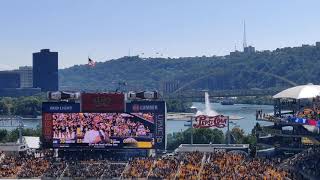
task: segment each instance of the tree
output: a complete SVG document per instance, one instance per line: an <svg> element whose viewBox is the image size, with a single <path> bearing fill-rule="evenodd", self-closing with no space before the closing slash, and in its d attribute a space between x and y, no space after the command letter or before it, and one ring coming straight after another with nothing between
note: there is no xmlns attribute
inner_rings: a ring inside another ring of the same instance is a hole
<svg viewBox="0 0 320 180"><path fill-rule="evenodd" d="M8 104L7 104L3 101L1 99L0 104L0 115L8 115L9 111L9 107Z"/></svg>
<svg viewBox="0 0 320 180"><path fill-rule="evenodd" d="M204 129L193 129L194 144L210 144L208 143L219 144L224 143L224 136L222 131L218 129L202 128ZM186 130L185 131L171 134L168 135L168 149L173 150L179 146L181 144L190 144L191 142L191 128L190 128Z"/></svg>
<svg viewBox="0 0 320 180"><path fill-rule="evenodd" d="M244 130L236 127L232 129L231 132L232 137L233 137L236 144L239 144L243 143L243 140L245 136L245 134Z"/></svg>
<svg viewBox="0 0 320 180"><path fill-rule="evenodd" d="M8 131L5 129L0 129L0 141L1 143L6 142L7 134L8 136Z"/></svg>
<svg viewBox="0 0 320 180"><path fill-rule="evenodd" d="M16 101L15 109L15 113L16 115L20 115L24 116L27 115L36 116L41 114L41 99L36 97L30 96L32 97L25 97L19 98L17 102Z"/></svg>

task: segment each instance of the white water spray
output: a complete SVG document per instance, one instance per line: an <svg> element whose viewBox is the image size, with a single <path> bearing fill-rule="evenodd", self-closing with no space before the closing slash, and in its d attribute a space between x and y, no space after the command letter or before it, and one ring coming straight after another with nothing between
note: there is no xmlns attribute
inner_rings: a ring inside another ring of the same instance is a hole
<svg viewBox="0 0 320 180"><path fill-rule="evenodd" d="M205 92L205 108L204 112L200 111L197 112L196 115L201 115L214 116L219 115L217 112L211 109L211 106L208 92Z"/></svg>

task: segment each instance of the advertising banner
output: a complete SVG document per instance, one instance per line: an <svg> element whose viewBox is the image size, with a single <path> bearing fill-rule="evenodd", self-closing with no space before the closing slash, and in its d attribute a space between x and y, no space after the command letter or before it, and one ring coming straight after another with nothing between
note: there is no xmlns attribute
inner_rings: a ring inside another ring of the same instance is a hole
<svg viewBox="0 0 320 180"><path fill-rule="evenodd" d="M155 145L156 149L165 149L165 138L166 134L165 129L166 118L165 120L166 114L166 106L165 101L133 101L131 102L126 104L126 112L127 112L137 117L139 117L155 124Z"/></svg>
<svg viewBox="0 0 320 180"><path fill-rule="evenodd" d="M81 98L82 112L94 112L98 113L113 112L124 112L124 106L125 108L124 99L124 94L108 93L82 93Z"/></svg>
<svg viewBox="0 0 320 180"><path fill-rule="evenodd" d="M80 104L78 103L59 102L58 102L43 102L42 105L42 112L51 113L73 113L80 112Z"/></svg>
<svg viewBox="0 0 320 180"><path fill-rule="evenodd" d="M58 102L43 102L42 105L42 126L43 142L47 144L46 145L49 143L50 145L52 142L52 138L53 134L52 129L53 123L52 114L50 113L69 113L80 112L80 104L78 103Z"/></svg>
<svg viewBox="0 0 320 180"><path fill-rule="evenodd" d="M222 128L226 127L228 122L228 118L225 116L221 115L213 116L200 115L195 118L195 124L193 124L193 127L196 128L208 128L213 127Z"/></svg>
<svg viewBox="0 0 320 180"><path fill-rule="evenodd" d="M47 145L47 144L51 144L52 140L52 134L53 136L52 129L52 115L48 113L43 113L42 116L42 131L43 143Z"/></svg>

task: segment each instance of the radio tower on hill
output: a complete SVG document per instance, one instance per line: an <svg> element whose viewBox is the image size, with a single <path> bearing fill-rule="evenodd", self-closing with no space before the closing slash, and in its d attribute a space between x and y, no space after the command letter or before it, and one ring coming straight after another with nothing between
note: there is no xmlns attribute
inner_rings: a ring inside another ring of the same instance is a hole
<svg viewBox="0 0 320 180"><path fill-rule="evenodd" d="M244 20L244 28L243 41L243 51L246 47L247 49L246 35L246 25Z"/></svg>

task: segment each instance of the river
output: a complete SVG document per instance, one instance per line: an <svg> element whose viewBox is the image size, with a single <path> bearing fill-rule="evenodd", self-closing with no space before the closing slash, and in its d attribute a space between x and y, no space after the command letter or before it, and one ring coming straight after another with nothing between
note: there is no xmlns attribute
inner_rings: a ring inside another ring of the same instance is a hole
<svg viewBox="0 0 320 180"><path fill-rule="evenodd" d="M230 125L230 129L231 128L235 126L238 126L243 129L244 129L245 133L251 133L252 128L254 127L257 121L255 119L255 114L257 109L261 109L265 113L272 113L273 111L273 106L267 105L256 105L244 104L226 105L222 105L218 103L211 103L211 108L216 111L220 114L227 115L238 116L243 117L243 119L237 120L232 120L237 124ZM183 120L167 120L166 131L167 134L175 132L179 132L183 131L188 128L183 125L186 123L187 119L185 121ZM25 128L35 128L40 125L40 119L29 119L23 121ZM198 110L203 111L205 107L205 103L193 103L193 104ZM262 121L258 122L263 125L269 125L272 123L264 122L260 122ZM224 128L223 131L226 131L226 128ZM13 128L7 128L9 130Z"/></svg>
<svg viewBox="0 0 320 180"><path fill-rule="evenodd" d="M232 121L236 124L230 124L230 129L235 126L238 126L244 130L246 134L251 133L252 128L254 127L257 122L255 118L256 111L257 109L261 109L264 113L272 113L273 111L273 106L269 105L262 105L242 104L226 105L222 105L219 103L210 103L212 109L219 113L220 114L232 116L239 116L244 118L239 120L234 120ZM167 120L167 134L175 132L179 132L183 131L188 128L183 125L187 122L186 121L172 120ZM204 111L205 107L205 103L193 103L193 106L197 107L198 110L203 111ZM258 121L262 125L270 125L273 123ZM225 132L228 129L226 128L221 129Z"/></svg>

